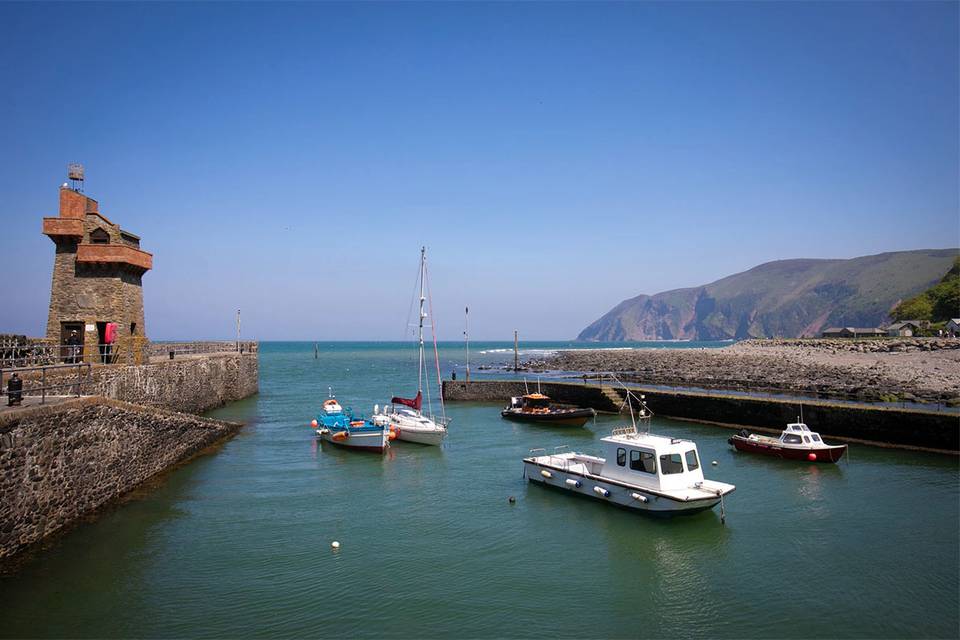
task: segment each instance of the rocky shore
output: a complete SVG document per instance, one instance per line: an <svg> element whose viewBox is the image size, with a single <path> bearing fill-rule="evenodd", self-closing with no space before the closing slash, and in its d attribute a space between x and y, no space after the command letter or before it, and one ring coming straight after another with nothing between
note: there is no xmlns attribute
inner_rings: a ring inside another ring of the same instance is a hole
<svg viewBox="0 0 960 640"><path fill-rule="evenodd" d="M720 349L671 349L581 350L563 351L552 357L522 363L530 371L552 370L591 374L614 371L624 380L647 384L801 394L825 398L857 399L866 401L943 403L960 406L960 339L893 338L865 340L749 340Z"/></svg>

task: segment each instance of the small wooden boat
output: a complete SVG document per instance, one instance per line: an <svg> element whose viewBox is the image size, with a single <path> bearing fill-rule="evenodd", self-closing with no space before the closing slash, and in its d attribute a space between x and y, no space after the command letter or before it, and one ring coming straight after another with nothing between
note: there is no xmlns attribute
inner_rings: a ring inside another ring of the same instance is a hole
<svg viewBox="0 0 960 640"><path fill-rule="evenodd" d="M552 405L549 397L541 393L531 393L520 397L512 397L510 406L504 409L500 414L507 419L517 421L580 427L596 415L596 411L592 408L561 407Z"/></svg>
<svg viewBox="0 0 960 640"><path fill-rule="evenodd" d="M391 429L385 417L372 421L367 420L362 417L355 417L350 410L344 410L333 396L324 401L320 415L310 423L321 440L343 447L382 453L389 445L389 441L397 436Z"/></svg>
<svg viewBox="0 0 960 640"><path fill-rule="evenodd" d="M801 460L813 462L835 463L847 452L847 445L829 445L824 442L818 433L810 431L807 425L801 422L788 424L779 438L751 433L745 429L728 439L728 443L734 446L737 450L793 460Z"/></svg>

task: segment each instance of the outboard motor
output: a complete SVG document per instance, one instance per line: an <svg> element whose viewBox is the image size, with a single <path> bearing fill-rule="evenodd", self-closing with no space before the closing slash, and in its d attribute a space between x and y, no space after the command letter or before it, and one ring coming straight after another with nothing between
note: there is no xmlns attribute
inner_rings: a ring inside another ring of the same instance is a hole
<svg viewBox="0 0 960 640"><path fill-rule="evenodd" d="M7 390L8 396L8 406L21 405L22 401L23 380L15 372L8 382Z"/></svg>

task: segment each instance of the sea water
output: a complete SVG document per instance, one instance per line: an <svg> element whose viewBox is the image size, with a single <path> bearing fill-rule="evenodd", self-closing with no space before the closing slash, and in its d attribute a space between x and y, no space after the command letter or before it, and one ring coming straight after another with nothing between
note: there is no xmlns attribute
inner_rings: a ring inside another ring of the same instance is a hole
<svg viewBox="0 0 960 640"><path fill-rule="evenodd" d="M0 635L7 637L253 637L278 636L489 637L956 637L958 633L958 525L960 498L956 457L853 445L850 458L835 466L788 462L735 452L727 443L728 429L654 418L652 431L697 441L707 477L738 486L726 501L726 525L715 510L683 518L656 519L525 482L520 461L531 448L565 446L599 454L599 440L623 419L605 415L581 429L540 427L503 421L496 403L453 403L445 408L452 422L443 448L395 442L384 456L319 445L308 424L331 389L343 404L365 414L394 395L416 395L417 350L403 344L321 343L314 358L314 343L263 343L260 355L260 394L211 413L215 417L247 422L247 426L222 448L166 475L155 485L33 554L15 573L0 578ZM473 366L512 362L512 344L471 344ZM442 374L464 374L463 344L439 348ZM550 351L564 344L524 344L522 350ZM438 411L434 379L430 400ZM712 346L678 343L666 347Z"/></svg>

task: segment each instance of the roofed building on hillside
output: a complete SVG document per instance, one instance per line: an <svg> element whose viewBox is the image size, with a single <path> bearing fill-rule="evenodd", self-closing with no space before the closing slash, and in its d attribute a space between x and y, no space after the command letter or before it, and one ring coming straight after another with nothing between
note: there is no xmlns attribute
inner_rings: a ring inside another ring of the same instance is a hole
<svg viewBox="0 0 960 640"><path fill-rule="evenodd" d="M921 327L920 321L907 320L889 325L886 329L886 335L896 337L912 337L919 334Z"/></svg>
<svg viewBox="0 0 960 640"><path fill-rule="evenodd" d="M888 334L882 329L874 328L838 327L832 327L824 330L820 335L825 338L853 338L880 337Z"/></svg>
<svg viewBox="0 0 960 640"><path fill-rule="evenodd" d="M948 336L955 337L960 337L960 318L953 318L955 319L950 319L945 328L945 332Z"/></svg>

